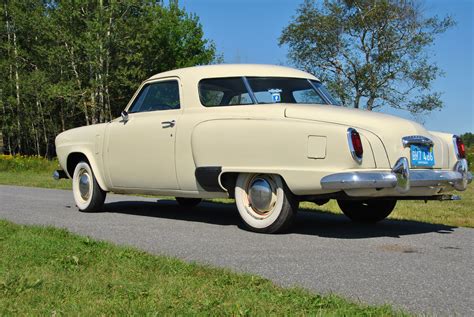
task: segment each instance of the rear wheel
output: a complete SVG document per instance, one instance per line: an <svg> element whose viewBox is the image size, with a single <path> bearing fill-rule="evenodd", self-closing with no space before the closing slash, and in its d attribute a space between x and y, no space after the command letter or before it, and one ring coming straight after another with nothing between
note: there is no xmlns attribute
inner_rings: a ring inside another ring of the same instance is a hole
<svg viewBox="0 0 474 317"><path fill-rule="evenodd" d="M299 202L286 186L279 175L269 174L240 174L237 179L235 190L235 198L237 207L245 225L252 231L264 233L275 233L282 232L288 229L294 221L298 208Z"/></svg>
<svg viewBox="0 0 474 317"><path fill-rule="evenodd" d="M73 176L72 185L75 202L80 211L88 212L99 211L103 206L105 200L106 194L99 186L90 166L87 162L81 161L76 165Z"/></svg>
<svg viewBox="0 0 474 317"><path fill-rule="evenodd" d="M183 207L194 207L198 205L202 200L203 199L197 198L189 198L177 197L175 198L178 204Z"/></svg>
<svg viewBox="0 0 474 317"><path fill-rule="evenodd" d="M338 204L343 213L352 220L357 222L374 223L382 220L389 216L396 206L397 200L378 200L337 200Z"/></svg>

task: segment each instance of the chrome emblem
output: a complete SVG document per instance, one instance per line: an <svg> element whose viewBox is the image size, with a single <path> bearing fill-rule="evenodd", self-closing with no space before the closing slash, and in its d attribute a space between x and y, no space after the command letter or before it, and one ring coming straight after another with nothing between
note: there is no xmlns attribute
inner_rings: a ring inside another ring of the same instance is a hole
<svg viewBox="0 0 474 317"><path fill-rule="evenodd" d="M411 136L406 136L402 138L402 142L404 147L407 147L413 144L419 144L431 146L434 144L432 140L426 137L418 135L413 135Z"/></svg>

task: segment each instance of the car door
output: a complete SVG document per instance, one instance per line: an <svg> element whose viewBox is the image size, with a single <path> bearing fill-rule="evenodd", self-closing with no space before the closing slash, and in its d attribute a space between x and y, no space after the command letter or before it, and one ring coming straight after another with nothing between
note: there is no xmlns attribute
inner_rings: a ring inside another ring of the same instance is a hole
<svg viewBox="0 0 474 317"><path fill-rule="evenodd" d="M175 144L177 125L181 113L180 104L179 84L178 79L165 79L151 82L144 84L123 117L110 122L107 128L106 150L104 161L112 188L172 189L178 189L175 159Z"/></svg>

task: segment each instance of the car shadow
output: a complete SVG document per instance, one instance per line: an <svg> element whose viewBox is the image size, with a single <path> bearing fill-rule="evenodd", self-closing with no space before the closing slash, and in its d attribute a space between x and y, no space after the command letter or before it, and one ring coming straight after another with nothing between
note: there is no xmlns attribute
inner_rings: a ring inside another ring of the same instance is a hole
<svg viewBox="0 0 474 317"><path fill-rule="evenodd" d="M343 215L335 214L314 210L300 208L295 223L287 234L313 235L321 237L345 239L356 239L382 237L401 237L401 236L436 232L442 234L451 233L458 227L438 224L433 224L416 221L406 220L386 219L376 224L362 224L353 222ZM140 216L204 223L223 226L236 226L245 230L235 205L231 204L211 202L202 202L199 206L192 208L181 207L173 200L158 200L157 202L143 201L127 201L106 203L103 212L116 213Z"/></svg>

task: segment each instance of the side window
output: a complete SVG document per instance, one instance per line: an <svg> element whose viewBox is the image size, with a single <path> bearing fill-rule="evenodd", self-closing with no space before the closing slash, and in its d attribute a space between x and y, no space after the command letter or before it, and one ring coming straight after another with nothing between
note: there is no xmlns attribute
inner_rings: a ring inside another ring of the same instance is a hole
<svg viewBox="0 0 474 317"><path fill-rule="evenodd" d="M141 90L131 106L128 113L148 112L151 111L180 109L179 88L178 80L173 80L171 81L166 81L147 84Z"/></svg>
<svg viewBox="0 0 474 317"><path fill-rule="evenodd" d="M199 94L202 105L208 107L234 105L243 105L252 104L252 102L244 83L241 77L229 77L227 78L222 78L204 79L199 82Z"/></svg>

